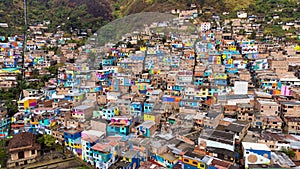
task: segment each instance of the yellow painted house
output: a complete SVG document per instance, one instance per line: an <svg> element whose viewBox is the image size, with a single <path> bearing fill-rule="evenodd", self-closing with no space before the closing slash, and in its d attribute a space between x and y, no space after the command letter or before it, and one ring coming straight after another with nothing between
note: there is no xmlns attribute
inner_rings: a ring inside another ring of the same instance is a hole
<svg viewBox="0 0 300 169"><path fill-rule="evenodd" d="M20 100L17 102L19 111L25 111L30 109L30 107L36 107L37 103L37 98L35 97L25 97L24 99Z"/></svg>
<svg viewBox="0 0 300 169"><path fill-rule="evenodd" d="M162 114L158 113L153 112L153 113L144 114L144 121L152 121L156 123L158 125L160 123L161 115Z"/></svg>

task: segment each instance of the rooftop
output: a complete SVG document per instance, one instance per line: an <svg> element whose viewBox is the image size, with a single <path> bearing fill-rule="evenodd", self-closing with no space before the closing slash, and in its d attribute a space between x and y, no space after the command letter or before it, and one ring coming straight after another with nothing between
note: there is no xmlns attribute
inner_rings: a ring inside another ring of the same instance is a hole
<svg viewBox="0 0 300 169"><path fill-rule="evenodd" d="M240 95L237 94L233 95L220 95L216 98L219 100L226 100L241 99L249 99L250 98L249 95Z"/></svg>
<svg viewBox="0 0 300 169"><path fill-rule="evenodd" d="M82 135L91 135L95 136L99 138L105 135L105 133L100 131L94 130L86 130L82 132Z"/></svg>
<svg viewBox="0 0 300 169"><path fill-rule="evenodd" d="M41 148L39 144L37 143L36 142L36 135L35 135L32 133L26 132L22 132L22 133L14 135L14 137L9 141L8 150L10 152L20 151L24 151L25 149L32 150L36 149L39 150Z"/></svg>
<svg viewBox="0 0 300 169"><path fill-rule="evenodd" d="M137 127L142 126L143 126L143 127L148 129L152 127L154 124L155 126L155 122L153 121L147 121L149 120L145 121Z"/></svg>
<svg viewBox="0 0 300 169"><path fill-rule="evenodd" d="M300 106L300 101L288 101L284 102L281 102L281 104L287 105Z"/></svg>
<svg viewBox="0 0 300 169"><path fill-rule="evenodd" d="M91 106L83 105L81 105L74 108L75 109L83 110L91 108Z"/></svg>
<svg viewBox="0 0 300 169"><path fill-rule="evenodd" d="M260 150L271 151L269 147L265 144L255 143L246 142L242 142L243 147L246 151L247 149L256 150Z"/></svg>
<svg viewBox="0 0 300 169"><path fill-rule="evenodd" d="M234 134L232 133L227 132L219 130L208 129L204 129L204 131L203 129L200 135L200 138L214 141L219 142L226 144L233 145L234 139Z"/></svg>
<svg viewBox="0 0 300 169"><path fill-rule="evenodd" d="M300 122L300 117L285 117L286 121L289 122Z"/></svg>
<svg viewBox="0 0 300 169"><path fill-rule="evenodd" d="M137 155L138 151L134 150L128 150L123 156L123 157L128 158L130 159L135 157Z"/></svg>

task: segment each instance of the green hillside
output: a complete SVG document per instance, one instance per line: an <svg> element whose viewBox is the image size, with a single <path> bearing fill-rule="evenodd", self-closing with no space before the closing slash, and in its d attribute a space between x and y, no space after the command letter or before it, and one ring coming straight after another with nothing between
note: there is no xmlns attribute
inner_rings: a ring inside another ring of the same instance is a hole
<svg viewBox="0 0 300 169"><path fill-rule="evenodd" d="M208 7L212 7L215 13L220 14L225 11L230 13L229 17L235 16L235 12L242 9L247 11L251 14L263 14L267 17L267 21L274 14L278 14L283 21L290 21L300 16L300 5L298 0L27 0L28 10L28 20L32 23L42 22L44 20L51 20L50 30L55 30L55 28L63 23L62 28L66 29L71 27L76 28L93 28L93 30L97 30L102 26L111 21L130 14L142 12L167 12L174 8L183 9L188 9L191 3L196 4L198 9L202 9L203 10ZM0 29L0 33L8 33L20 31L22 30L23 18L23 0L0 0L0 22L7 22L12 29L8 29L6 30Z"/></svg>

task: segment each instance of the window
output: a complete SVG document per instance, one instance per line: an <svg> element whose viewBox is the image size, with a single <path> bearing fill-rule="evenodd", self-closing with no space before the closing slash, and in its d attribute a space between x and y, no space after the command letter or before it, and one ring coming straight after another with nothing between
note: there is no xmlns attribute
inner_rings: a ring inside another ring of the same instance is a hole
<svg viewBox="0 0 300 169"><path fill-rule="evenodd" d="M192 164L197 165L199 164L195 161L193 161Z"/></svg>
<svg viewBox="0 0 300 169"><path fill-rule="evenodd" d="M31 150L31 155L34 155L35 154L35 150Z"/></svg>
<svg viewBox="0 0 300 169"><path fill-rule="evenodd" d="M188 159L184 159L184 162L189 162L189 160Z"/></svg>
<svg viewBox="0 0 300 169"><path fill-rule="evenodd" d="M21 151L19 152L18 153L18 159L23 159L25 157L24 152L25 151Z"/></svg>

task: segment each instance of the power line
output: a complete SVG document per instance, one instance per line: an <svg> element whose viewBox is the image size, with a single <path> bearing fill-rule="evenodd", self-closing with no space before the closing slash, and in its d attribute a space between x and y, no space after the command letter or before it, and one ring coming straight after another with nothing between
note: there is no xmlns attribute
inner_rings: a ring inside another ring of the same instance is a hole
<svg viewBox="0 0 300 169"><path fill-rule="evenodd" d="M25 79L25 53L26 49L27 37L27 11L26 0L24 0L23 4L24 6L24 33L23 44L22 59L22 77L24 81Z"/></svg>

